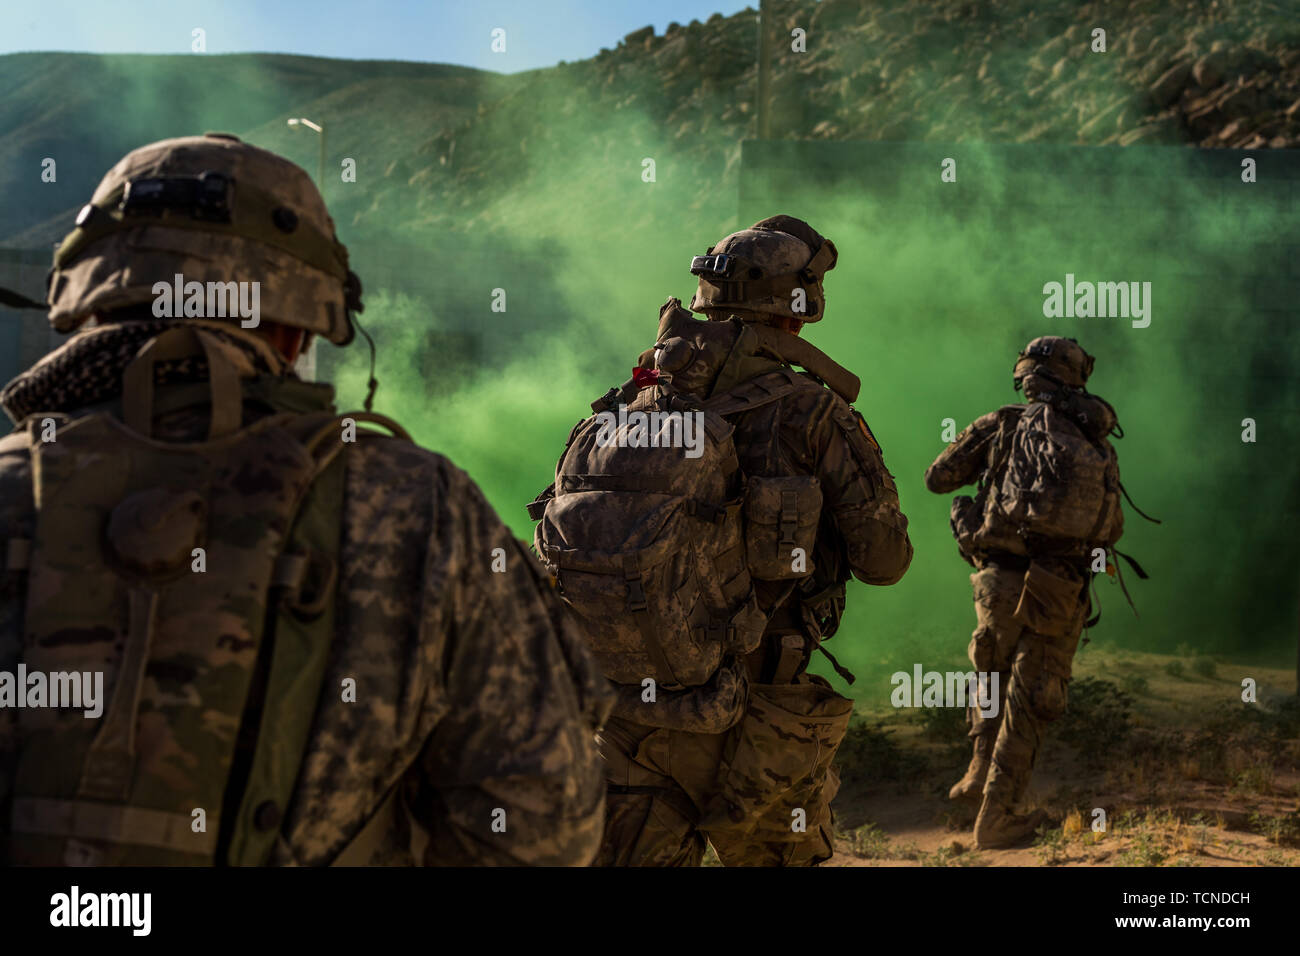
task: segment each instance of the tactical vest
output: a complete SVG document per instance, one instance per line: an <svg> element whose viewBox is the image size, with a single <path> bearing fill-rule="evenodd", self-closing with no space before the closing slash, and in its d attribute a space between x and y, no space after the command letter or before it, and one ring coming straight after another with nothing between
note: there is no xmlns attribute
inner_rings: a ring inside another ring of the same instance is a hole
<svg viewBox="0 0 1300 956"><path fill-rule="evenodd" d="M103 674L102 715L88 720L81 708L27 707L17 712L20 745L13 797L9 863L42 865L255 865L268 862L292 796L332 644L345 470L345 420L377 422L406 439L399 425L369 412L338 416L321 388L268 377L243 383L203 330L181 324L151 340L124 372L120 419L107 409L74 415L33 414L0 447L29 449L32 476L30 533L0 543L11 585L25 595L21 615L4 615L0 625L19 629L26 674ZM188 389L210 394L210 424L206 440L180 444L152 438L153 420ZM153 398L154 362L203 351L210 381ZM241 427L243 399L250 387L259 387L275 412Z"/></svg>

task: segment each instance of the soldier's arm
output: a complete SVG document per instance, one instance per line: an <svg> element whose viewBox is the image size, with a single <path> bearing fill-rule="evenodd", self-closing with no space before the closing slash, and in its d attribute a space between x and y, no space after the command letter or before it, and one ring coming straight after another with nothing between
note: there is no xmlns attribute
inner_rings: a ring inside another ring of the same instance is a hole
<svg viewBox="0 0 1300 956"><path fill-rule="evenodd" d="M603 829L604 783L593 731L608 710L605 687L593 662L571 632L566 614L533 556L513 537L468 477L454 468L446 491L451 525L431 546L446 549L432 564L448 580L436 582L444 598L438 614L449 633L440 664L447 708L420 756L425 784L433 793L432 834L426 864L587 865L594 857Z"/></svg>
<svg viewBox="0 0 1300 956"><path fill-rule="evenodd" d="M883 460L881 450L862 416L828 391L818 400L822 406L814 417L813 444L817 461L816 473L822 488L824 509L828 509L844 541L852 574L864 583L887 586L900 580L910 565L913 551L907 532L908 522L901 509L896 485Z"/></svg>
<svg viewBox="0 0 1300 956"><path fill-rule="evenodd" d="M941 494L949 493L963 486L977 481L985 468L989 446L997 430L998 419L995 411L978 418L957 436L926 470L924 480L928 491Z"/></svg>

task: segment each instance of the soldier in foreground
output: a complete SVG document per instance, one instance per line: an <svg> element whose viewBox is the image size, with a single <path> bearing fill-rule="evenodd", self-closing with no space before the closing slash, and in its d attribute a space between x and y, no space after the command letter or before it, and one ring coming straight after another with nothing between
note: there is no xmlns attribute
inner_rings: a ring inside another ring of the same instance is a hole
<svg viewBox="0 0 1300 956"><path fill-rule="evenodd" d="M574 427L553 484L529 508L539 523L535 541L620 697L600 739L608 780L608 820L598 862L604 865L699 865L708 841L725 865L813 865L833 855L829 804L839 784L831 761L852 716L852 702L806 670L810 657L838 628L850 575L875 586L897 583L911 563L912 550L895 485L870 429L850 404L857 397L858 379L798 336L803 325L824 316L823 275L836 264L836 248L801 220L778 215L727 237L691 264L700 284L690 307L709 319L701 322L672 298L661 310L657 343L642 355L632 379L593 405L597 414Z"/></svg>
<svg viewBox="0 0 1300 956"><path fill-rule="evenodd" d="M0 672L102 674L102 715L87 720L80 709L0 709L0 858L15 864L367 865L372 864L589 864L603 825L603 787L594 733L610 707L608 691L540 569L462 470L412 442L396 422L365 412L337 415L331 387L302 382L289 368L315 333L339 345L350 342L361 290L318 190L298 166L226 134L154 142L127 155L106 175L57 254L48 297L51 322L72 340L8 384L0 400L19 428L0 443L0 557L7 556L0 607ZM213 283L237 290L211 311ZM389 429L391 437L357 426L368 421Z"/></svg>
<svg viewBox="0 0 1300 956"><path fill-rule="evenodd" d="M974 752L965 776L950 789L950 799L979 807L974 836L979 848L1003 848L1022 842L1047 820L1044 811L1020 812L1046 724L1065 713L1073 657L1090 608L1089 585L1093 573L1108 571L1106 556L1123 531L1117 456L1107 437L1119 427L1113 407L1084 388L1095 361L1074 340L1049 335L1032 340L1020 354L1013 371L1015 389L1023 390L1028 404L1007 405L976 420L926 469L925 486L940 495L976 482L978 494L954 499L951 522L962 556L977 569L971 576L978 624L969 646L970 660L979 674L997 673L1000 698L996 713L987 716L973 706L966 711Z"/></svg>

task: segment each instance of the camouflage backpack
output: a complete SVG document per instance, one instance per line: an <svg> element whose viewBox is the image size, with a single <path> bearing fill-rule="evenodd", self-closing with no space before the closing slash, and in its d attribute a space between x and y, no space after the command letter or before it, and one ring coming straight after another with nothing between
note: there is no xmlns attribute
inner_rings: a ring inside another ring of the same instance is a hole
<svg viewBox="0 0 1300 956"><path fill-rule="evenodd" d="M528 508L537 525L534 545L558 583L605 675L618 684L639 684L648 677L667 690L704 685L730 653L745 654L758 646L767 618L755 595L754 580L790 581L790 589L813 572L811 558L823 498L815 477L775 477L746 476L741 472L728 417L775 402L807 384L798 373L769 359L749 367L766 369L737 383L732 376L747 363L730 361L722 367L690 359L701 354L750 355L754 329L739 322L700 322L671 300L662 313L654 369L640 368L632 380L592 405L595 414L574 426L556 469L554 484Z"/></svg>
<svg viewBox="0 0 1300 956"><path fill-rule="evenodd" d="M1115 427L1113 410L1096 396L1079 396L1062 403L1032 402L1019 414L1009 435L999 435L997 458L988 477L989 485L982 527L975 537L987 541L1000 537L998 529L1012 528L1025 543L1052 548L1074 544L1109 549L1123 534L1120 479L1116 452L1105 436Z"/></svg>
<svg viewBox="0 0 1300 956"><path fill-rule="evenodd" d="M71 417L39 413L0 443L0 454L30 456L31 485L0 488L7 496L28 498L22 510L1 509L7 584L26 598L0 620L21 649L21 667L30 675L102 674L102 717L88 720L80 709L29 707L17 712L20 748L13 786L9 862L31 864L262 864L269 860L292 795L332 642L344 475L342 420L315 387L279 380L273 388L297 392L297 411L279 411L241 428L243 386L213 337L192 323L152 338L125 372L121 420L102 409ZM209 391L212 411L207 440L182 444L153 439L153 364L202 350L209 367L209 382L183 387ZM351 412L352 420L378 422L404 438L402 429L381 416Z"/></svg>

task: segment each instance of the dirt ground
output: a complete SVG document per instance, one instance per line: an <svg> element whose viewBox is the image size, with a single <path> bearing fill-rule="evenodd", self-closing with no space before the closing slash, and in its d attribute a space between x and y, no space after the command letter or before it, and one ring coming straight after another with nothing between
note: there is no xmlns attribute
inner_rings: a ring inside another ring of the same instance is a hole
<svg viewBox="0 0 1300 956"><path fill-rule="evenodd" d="M1173 656L1089 649L1077 657L1069 713L1050 729L1030 791L1029 804L1046 809L1053 820L1027 846L999 851L977 851L973 844L974 812L954 807L946 798L947 788L961 776L969 757L960 711L862 707L838 760L845 783L835 801L837 844L832 866L1300 866L1300 707L1293 670L1261 668L1190 653ZM1244 678L1256 681L1256 703L1242 701Z"/></svg>

